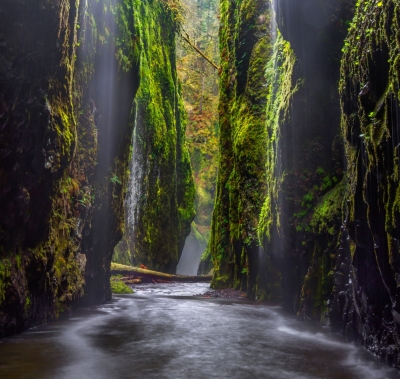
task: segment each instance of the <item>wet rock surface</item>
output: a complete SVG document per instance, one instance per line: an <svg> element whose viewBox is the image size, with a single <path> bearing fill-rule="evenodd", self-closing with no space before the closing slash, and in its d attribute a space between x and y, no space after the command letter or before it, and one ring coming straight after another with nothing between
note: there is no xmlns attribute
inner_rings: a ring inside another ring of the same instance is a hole
<svg viewBox="0 0 400 379"><path fill-rule="evenodd" d="M129 68L121 70L118 64L112 39L121 32L109 16L111 11L101 3L62 0L46 1L4 1L0 2L0 273L0 337L20 332L32 326L55 319L63 312L67 313L85 295L88 303L96 303L111 299L109 283L109 265L115 244L121 237L121 219L123 215L123 189L133 125L129 122L134 94L138 86L136 62L132 61ZM110 91L110 81L121 81L126 85ZM124 25L129 31L133 32L133 25ZM113 137L112 142L108 134L112 129ZM113 183L111 173L118 177Z"/></svg>
<svg viewBox="0 0 400 379"><path fill-rule="evenodd" d="M194 296L199 296L205 298L214 298L235 299L246 299L246 292L229 288L225 289L208 291L202 294L197 294Z"/></svg>
<svg viewBox="0 0 400 379"><path fill-rule="evenodd" d="M340 247L337 255L335 271L335 285L329 305L332 325L350 341L358 341L377 356L382 362L400 368L399 297L398 277L400 272L399 259L399 195L400 191L398 149L400 140L399 97L398 89L400 85L397 62L400 52L398 37L400 10L400 2L396 0L388 2L366 2L356 8L356 14L350 26L343 50L339 87L341 98L342 126L347 164L347 190L344 209L345 220L340 233Z"/></svg>

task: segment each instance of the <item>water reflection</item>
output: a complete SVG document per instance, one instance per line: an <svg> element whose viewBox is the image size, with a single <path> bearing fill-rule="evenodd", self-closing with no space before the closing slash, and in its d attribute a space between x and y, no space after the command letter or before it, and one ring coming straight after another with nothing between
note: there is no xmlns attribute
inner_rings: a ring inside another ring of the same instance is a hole
<svg viewBox="0 0 400 379"><path fill-rule="evenodd" d="M168 284L139 286L135 294L117 297L109 304L100 307L80 310L74 318L34 329L20 336L0 342L0 377L5 378L158 378L174 379L219 378L239 379L327 378L331 379L374 378L399 378L397 372L380 364L367 352L355 345L344 343L340 336L329 334L330 329L299 322L281 312L280 308L242 301L199 298L192 295L208 291L207 284Z"/></svg>

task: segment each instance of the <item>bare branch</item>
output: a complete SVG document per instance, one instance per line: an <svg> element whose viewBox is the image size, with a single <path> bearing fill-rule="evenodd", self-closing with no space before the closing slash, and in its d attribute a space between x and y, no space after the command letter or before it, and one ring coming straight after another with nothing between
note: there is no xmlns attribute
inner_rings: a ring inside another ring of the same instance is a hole
<svg viewBox="0 0 400 379"><path fill-rule="evenodd" d="M218 66L208 57L193 43L191 42L189 37L187 33L184 30L181 34L181 36L186 43L187 43L199 54L210 64L216 69L218 70L221 68Z"/></svg>

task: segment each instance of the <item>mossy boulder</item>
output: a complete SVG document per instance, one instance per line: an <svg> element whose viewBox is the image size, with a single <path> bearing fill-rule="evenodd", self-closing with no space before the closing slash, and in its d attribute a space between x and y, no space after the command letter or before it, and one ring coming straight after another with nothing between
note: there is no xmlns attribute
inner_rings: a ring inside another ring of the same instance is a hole
<svg viewBox="0 0 400 379"><path fill-rule="evenodd" d="M110 281L111 290L113 294L130 294L134 293L133 289L122 281L121 278L120 278L116 276L111 276Z"/></svg>

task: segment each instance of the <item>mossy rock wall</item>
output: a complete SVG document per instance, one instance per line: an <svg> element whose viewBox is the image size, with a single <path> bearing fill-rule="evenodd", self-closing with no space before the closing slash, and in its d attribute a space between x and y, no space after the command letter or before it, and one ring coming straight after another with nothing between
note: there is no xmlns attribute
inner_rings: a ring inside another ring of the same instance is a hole
<svg viewBox="0 0 400 379"><path fill-rule="evenodd" d="M0 26L1 52L0 92L1 102L1 157L0 169L1 185L0 206L1 210L0 241L0 336L20 331L30 326L32 322L43 322L53 317L61 305L69 302L72 298L81 296L83 292L84 259L80 259L73 236L69 238L72 227L64 223L69 220L62 206L64 200L69 204L69 191L75 192L74 183L69 189L64 183L68 176L66 172L76 150L77 141L76 132L77 125L73 105L73 93L74 57L76 53L78 2L57 1L51 6L47 3L39 7L40 2L6 1L1 4L2 21ZM61 192L61 187L68 188L66 195Z"/></svg>
<svg viewBox="0 0 400 379"><path fill-rule="evenodd" d="M297 1L283 0L274 2L277 25L273 24L268 4L255 1L221 1L221 86L220 109L220 157L217 193L209 249L213 258L214 272L213 287L230 286L247 290L249 296L256 298L281 299L285 308L296 311L303 317L319 317L327 312L327 304L333 285L333 271L342 220L342 203L344 190L339 98L337 87L339 76L341 49L352 14L351 1L319 1L302 3Z"/></svg>
<svg viewBox="0 0 400 379"><path fill-rule="evenodd" d="M299 313L301 317L319 318L322 314L326 318L328 300L333 286L332 272L335 260L342 217L343 175L342 142L340 132L340 111L337 85L339 78L340 57L347 26L352 15L351 1L313 1L304 3L287 0L274 2L278 29L273 55L266 72L269 89L266 126L268 131L267 154L267 177L268 189L260 219L259 235L270 263L281 272L281 300L285 308ZM276 285L268 277L264 278L268 294Z"/></svg>
<svg viewBox="0 0 400 379"><path fill-rule="evenodd" d="M231 286L243 289L253 296L256 286L256 278L258 271L258 240L257 235L258 217L266 191L265 175L266 143L265 115L266 93L264 71L272 48L269 29L271 12L267 1L221 1L221 21L220 44L221 59L220 96L220 107L219 164L215 205L213 215L209 248L214 266L213 287Z"/></svg>
<svg viewBox="0 0 400 379"><path fill-rule="evenodd" d="M186 239L190 232L190 225L195 215L194 204L195 191L189 156L185 141L186 117L176 70L176 48L175 44L176 32L179 27L177 13L160 0L141 2L138 8L138 14L141 24L141 34L142 52L140 72L141 83L136 102L135 127L135 139L133 151L132 172L129 197L127 203L127 223L126 244L129 248L133 264L144 264L150 269L166 272L174 273Z"/></svg>
<svg viewBox="0 0 400 379"><path fill-rule="evenodd" d="M400 2L396 0L390 1L357 1L355 16L344 44L344 53L341 64L340 91L342 115L341 125L345 141L345 151L347 163L347 183L345 221L341 237L341 250L336 264L334 297L331 307L331 321L349 340L358 340L389 364L399 368L400 362L398 329L400 324L399 291L400 260L399 241L400 236L399 221L399 149L399 109L400 84L399 79L400 47L399 38Z"/></svg>
<svg viewBox="0 0 400 379"><path fill-rule="evenodd" d="M86 7L86 2L60 0L56 1L3 1L0 6L2 21L0 28L0 99L1 140L0 186L0 336L8 335L55 318L83 299L87 304L110 299L109 266L114 246L122 234L123 220L123 191L127 168L133 125L131 114L133 99L138 86L138 47L133 43L138 32L134 20L134 1L106 1L102 3L93 2ZM104 76L114 81L115 87L107 96L113 102L110 107L100 82ZM111 132L114 139L108 140Z"/></svg>

